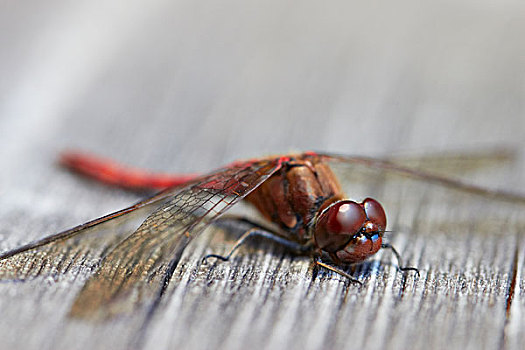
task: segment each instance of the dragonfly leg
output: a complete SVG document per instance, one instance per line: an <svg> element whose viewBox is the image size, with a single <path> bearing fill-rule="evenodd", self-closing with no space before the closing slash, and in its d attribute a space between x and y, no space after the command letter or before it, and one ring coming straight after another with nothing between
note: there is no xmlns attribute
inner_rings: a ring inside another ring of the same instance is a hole
<svg viewBox="0 0 525 350"><path fill-rule="evenodd" d="M256 235L260 233L258 229L254 228L252 228L244 233L235 243L231 249L230 249L226 255L210 254L207 255L203 257L203 263L207 261L210 258L215 258L219 260L226 261L228 261L233 254L246 240L248 238L253 235Z"/></svg>
<svg viewBox="0 0 525 350"><path fill-rule="evenodd" d="M258 236L266 238L282 245L293 252L300 253L310 252L311 250L310 246L302 245L285 237L281 234L250 220L245 218L228 216L220 219L217 221L232 220L249 224L253 227L242 234L229 251L224 256L216 254L208 254L203 258L203 262L210 258L215 258L224 261L228 261L236 250L245 243L248 238Z"/></svg>
<svg viewBox="0 0 525 350"><path fill-rule="evenodd" d="M409 267L403 266L402 258L401 257L398 251L391 245L387 243L384 243L380 246L385 249L390 249L394 255L396 257L398 266L397 267L399 270L404 272L409 271L415 271L418 277L420 276L419 271L417 268L413 267Z"/></svg>
<svg viewBox="0 0 525 350"><path fill-rule="evenodd" d="M324 268L339 274L351 281L349 282L360 284L358 285L363 285L363 283L350 275L344 271L336 267L327 264L319 260L321 259L316 257L314 261L316 265L317 265Z"/></svg>

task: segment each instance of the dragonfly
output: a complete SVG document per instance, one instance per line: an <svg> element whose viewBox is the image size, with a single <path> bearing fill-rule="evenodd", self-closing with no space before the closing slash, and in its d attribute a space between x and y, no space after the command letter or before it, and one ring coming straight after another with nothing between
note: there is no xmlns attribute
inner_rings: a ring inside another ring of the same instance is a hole
<svg viewBox="0 0 525 350"><path fill-rule="evenodd" d="M81 263L89 272L89 277L71 307L70 316L82 318L106 319L142 307L151 308L164 293L185 248L191 241L241 200L248 202L278 228L271 228L248 221L253 227L245 232L226 255L208 254L205 259L214 257L225 260L251 235L258 234L271 238L295 250L311 255L316 265L338 273L355 282L361 283L341 268L346 265L363 262L382 248L391 248L402 271L419 270L404 266L397 250L382 240L388 224L386 211L379 201L368 196L361 201L348 199L332 169L334 163L353 169L352 173L345 173L357 183L364 179L376 189L394 178L412 188L417 184L426 189L430 184L466 195L524 204L524 196L495 191L467 184L457 180L399 165L386 160L313 152L274 156L235 162L205 175L172 175L154 174L122 166L110 160L79 152L70 152L62 155L61 163L69 169L104 183L134 190L161 190L155 194L131 206L72 228L0 254L0 279L23 280L47 274L60 274Z"/></svg>

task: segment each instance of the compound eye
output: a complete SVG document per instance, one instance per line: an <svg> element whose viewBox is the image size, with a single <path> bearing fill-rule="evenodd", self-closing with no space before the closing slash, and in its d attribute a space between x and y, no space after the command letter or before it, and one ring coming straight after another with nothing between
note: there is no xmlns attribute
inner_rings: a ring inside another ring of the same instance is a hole
<svg viewBox="0 0 525 350"><path fill-rule="evenodd" d="M380 203L375 200L371 198L366 198L363 202L364 211L365 211L367 219L371 222L379 227L379 230L385 230L387 222L385 212L383 208Z"/></svg>
<svg viewBox="0 0 525 350"><path fill-rule="evenodd" d="M342 247L357 233L361 230L367 218L362 206L352 201L340 201L333 204L322 213L315 228L315 237L317 245L322 249L329 252L336 251Z"/></svg>

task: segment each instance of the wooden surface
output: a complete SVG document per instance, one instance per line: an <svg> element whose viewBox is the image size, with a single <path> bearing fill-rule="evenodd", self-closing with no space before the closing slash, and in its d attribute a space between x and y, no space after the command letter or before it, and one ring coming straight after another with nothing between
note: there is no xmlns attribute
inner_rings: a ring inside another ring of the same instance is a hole
<svg viewBox="0 0 525 350"><path fill-rule="evenodd" d="M517 152L512 162L483 162L474 166L451 166L446 160L421 165L488 187L522 193L525 180L525 46L522 2L486 3L464 1L380 3L339 2L326 6L316 1L263 3L194 1L104 3L55 1L47 4L6 2L0 7L0 164L0 250L4 251L127 206L140 197L74 177L56 166L56 155L65 148L79 148L106 155L132 165L172 172L205 172L239 158L310 149L374 156L448 154L490 151L503 146ZM147 321L129 314L101 324L70 318L67 314L90 272L80 267L65 274L47 274L26 280L0 280L0 347L8 349L104 348L193 349L344 349L448 348L453 349L522 349L525 338L523 327L525 307L523 271L525 253L523 203L498 200L385 174L344 181L352 199L371 194L386 202L393 242L408 264L420 267L421 277L396 273L391 255L384 251L352 272L364 284L361 288L332 273L321 273L313 280L309 258L296 257L275 244L259 240L242 248L230 263L201 266L200 258L207 253L222 252L239 231L205 233L188 246L154 314Z"/></svg>

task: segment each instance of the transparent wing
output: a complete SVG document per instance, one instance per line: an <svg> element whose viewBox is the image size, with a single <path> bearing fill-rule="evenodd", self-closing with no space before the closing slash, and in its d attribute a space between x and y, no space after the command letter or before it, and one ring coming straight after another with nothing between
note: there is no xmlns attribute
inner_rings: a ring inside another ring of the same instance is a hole
<svg viewBox="0 0 525 350"><path fill-rule="evenodd" d="M176 189L161 205L156 207L133 233L114 246L97 265L97 269L84 286L72 306L70 313L74 317L102 319L141 308L148 313L161 296L186 245L210 223L273 174L280 166L280 160L274 159L257 162L241 162L222 169L200 179L185 187Z"/></svg>
<svg viewBox="0 0 525 350"><path fill-rule="evenodd" d="M478 149L469 151L455 152L445 152L425 153L424 155L410 156L396 156L388 159L398 166L402 166L413 169L420 169L432 174L437 174L448 177L464 176L468 174L479 172L493 171L497 169L505 169L505 167L511 165L516 162L518 155L516 151L506 148L492 148L490 149Z"/></svg>
<svg viewBox="0 0 525 350"><path fill-rule="evenodd" d="M277 157L256 162L239 162L202 177L182 187L172 188L130 207L55 235L50 236L0 255L0 280L20 280L44 276L60 276L67 272L86 273L90 276L75 301L70 313L76 317L106 318L116 314L133 310L140 306L151 306L160 295L185 246L212 221L255 188L280 167L280 162Z"/></svg>
<svg viewBox="0 0 525 350"><path fill-rule="evenodd" d="M495 203L502 202L516 203L516 207L525 204L525 195L518 193L502 192L473 185L458 179L442 175L435 171L431 172L417 168L409 167L387 160L331 154L318 154L317 157L331 164L338 174L338 177L353 185L352 193L356 190L355 186L360 184L367 187L368 191L374 192L388 188L400 188L404 186L409 186L414 190L408 191L418 199L421 192L416 190L417 185L425 189L432 188L436 193L446 194L447 198L453 199L457 195L462 196L475 195L474 200L489 199ZM442 162L438 162L443 167L447 166Z"/></svg>
<svg viewBox="0 0 525 350"><path fill-rule="evenodd" d="M78 274L82 272L88 272L93 269L104 255L134 231L147 216L166 201L172 194L166 191L126 208L67 230L0 254L0 281L11 280L21 281L41 277L55 277L69 273Z"/></svg>

